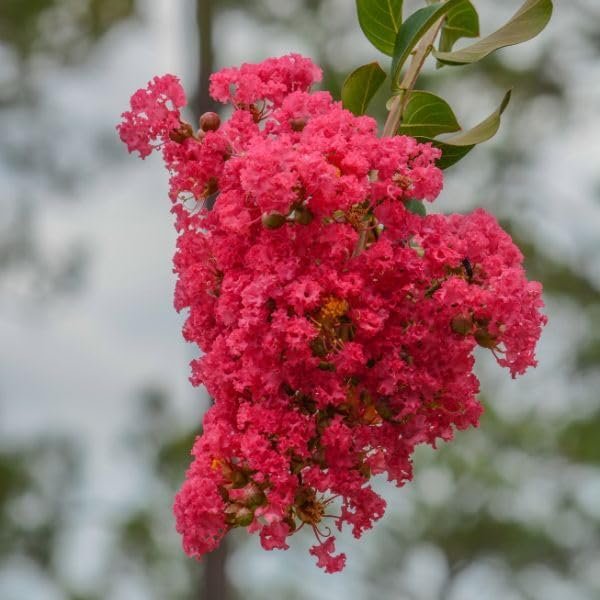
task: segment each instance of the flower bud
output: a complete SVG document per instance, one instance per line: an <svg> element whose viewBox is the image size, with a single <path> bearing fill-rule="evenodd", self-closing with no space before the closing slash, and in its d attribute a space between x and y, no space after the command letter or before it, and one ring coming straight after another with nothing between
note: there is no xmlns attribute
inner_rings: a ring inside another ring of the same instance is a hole
<svg viewBox="0 0 600 600"><path fill-rule="evenodd" d="M304 459L299 456L295 455L290 458L290 470L293 474L297 474L301 472L305 465Z"/></svg>
<svg viewBox="0 0 600 600"><path fill-rule="evenodd" d="M193 137L193 129L188 123L182 122L179 127L170 131L169 136L170 140L177 143L183 143L184 140Z"/></svg>
<svg viewBox="0 0 600 600"><path fill-rule="evenodd" d="M296 208L294 212L294 220L298 223L302 225L306 225L310 224L313 220L314 216L310 210L306 207L302 206L303 207Z"/></svg>
<svg viewBox="0 0 600 600"><path fill-rule="evenodd" d="M392 421L394 418L394 414L390 406L388 401L383 397L376 400L375 406L377 411L381 418L385 421Z"/></svg>
<svg viewBox="0 0 600 600"><path fill-rule="evenodd" d="M225 511L225 522L232 527L245 527L251 524L254 518L254 514L252 510L238 503L228 505Z"/></svg>
<svg viewBox="0 0 600 600"><path fill-rule="evenodd" d="M470 318L466 316L462 315L458 315L452 319L451 323L451 327L454 332L461 335L466 336L471 332L472 328L472 322Z"/></svg>
<svg viewBox="0 0 600 600"><path fill-rule="evenodd" d="M264 213L261 220L264 227L268 229L275 229L279 228L284 225L286 221L286 217L280 213L276 212L269 213Z"/></svg>
<svg viewBox="0 0 600 600"><path fill-rule="evenodd" d="M319 361L318 368L322 371L331 372L335 372L336 369L334 364L330 362L325 361L321 361L320 363Z"/></svg>
<svg viewBox="0 0 600 600"><path fill-rule="evenodd" d="M242 507L235 515L235 525L242 527L246 527L250 525L254 519L254 515L253 511L246 507Z"/></svg>
<svg viewBox="0 0 600 600"><path fill-rule="evenodd" d="M290 122L291 129L296 132L302 132L305 127L307 123L307 119L303 117L296 117L298 118L291 119Z"/></svg>
<svg viewBox="0 0 600 600"><path fill-rule="evenodd" d="M215 131L219 129L220 125L220 118L218 114L214 112L206 112L199 118L200 129L205 132L210 131Z"/></svg>
<svg viewBox="0 0 600 600"><path fill-rule="evenodd" d="M382 419L374 405L370 405L366 407L362 416L362 422L367 424L371 424L380 423Z"/></svg>
<svg viewBox="0 0 600 600"><path fill-rule="evenodd" d="M357 469L358 471L363 477L366 480L370 479L371 475L371 469L369 464L365 461L360 464Z"/></svg>
<svg viewBox="0 0 600 600"><path fill-rule="evenodd" d="M498 341L497 337L492 335L485 329L479 329L475 332L474 337L478 345L484 348L491 349L496 348Z"/></svg>
<svg viewBox="0 0 600 600"><path fill-rule="evenodd" d="M231 481L233 489L239 489L245 487L248 483L250 479L248 474L245 471L236 470L232 472Z"/></svg>
<svg viewBox="0 0 600 600"><path fill-rule="evenodd" d="M266 497L263 491L255 483L251 482L244 490L243 501L246 507L250 508L254 508L259 506L265 503Z"/></svg>

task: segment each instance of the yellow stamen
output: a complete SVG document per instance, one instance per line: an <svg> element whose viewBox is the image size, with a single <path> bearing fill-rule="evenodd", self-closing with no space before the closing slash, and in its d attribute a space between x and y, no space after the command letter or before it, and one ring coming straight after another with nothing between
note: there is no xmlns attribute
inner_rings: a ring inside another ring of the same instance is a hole
<svg viewBox="0 0 600 600"><path fill-rule="evenodd" d="M332 324L347 313L349 309L348 301L332 297L326 299L325 303L319 311L318 320L324 325Z"/></svg>

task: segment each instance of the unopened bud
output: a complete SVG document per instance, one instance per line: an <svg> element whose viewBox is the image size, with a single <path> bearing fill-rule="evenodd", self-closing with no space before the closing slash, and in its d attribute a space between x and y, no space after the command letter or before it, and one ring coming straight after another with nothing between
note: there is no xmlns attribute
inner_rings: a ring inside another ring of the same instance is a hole
<svg viewBox="0 0 600 600"><path fill-rule="evenodd" d="M462 315L458 315L452 319L451 323L451 327L454 332L461 335L466 336L471 332L472 328L472 322L470 318L466 316Z"/></svg>
<svg viewBox="0 0 600 600"><path fill-rule="evenodd" d="M253 511L246 507L242 507L236 514L235 519L235 524L238 526L245 527L250 525L254 519L254 515Z"/></svg>
<svg viewBox="0 0 600 600"><path fill-rule="evenodd" d="M375 406L371 405L366 407L362 416L362 421L367 424L372 424L376 423L381 422L381 417L378 412Z"/></svg>
<svg viewBox="0 0 600 600"><path fill-rule="evenodd" d="M388 402L385 398L380 398L375 402L376 409L378 413L384 421L389 421L393 420L394 416L393 412Z"/></svg>
<svg viewBox="0 0 600 600"><path fill-rule="evenodd" d="M266 497L263 491L253 482L248 485L244 491L243 499L245 506L250 508L254 508L261 505L266 501Z"/></svg>
<svg viewBox="0 0 600 600"><path fill-rule="evenodd" d="M280 213L276 212L272 212L270 213L264 213L261 220L264 227L268 229L276 229L282 227L286 221L286 217Z"/></svg>
<svg viewBox="0 0 600 600"><path fill-rule="evenodd" d="M479 346L485 348L492 349L496 347L498 342L497 338L489 333L486 329L479 329L475 332L474 337Z"/></svg>
<svg viewBox="0 0 600 600"><path fill-rule="evenodd" d="M290 122L291 129L296 132L302 132L305 127L307 123L307 119L303 117L296 117L298 118L291 119Z"/></svg>
<svg viewBox="0 0 600 600"><path fill-rule="evenodd" d="M235 527L239 526L244 527L248 526L253 521L254 517L253 511L246 507L237 503L233 503L226 507L225 512L225 519L228 525Z"/></svg>
<svg viewBox="0 0 600 600"><path fill-rule="evenodd" d="M186 139L193 137L193 130L191 126L187 123L182 123L179 127L170 131L169 136L170 140L177 143L182 143Z"/></svg>
<svg viewBox="0 0 600 600"><path fill-rule="evenodd" d="M311 223L314 217L311 211L306 207L303 206L296 209L294 213L294 220L298 223L303 225L307 225Z"/></svg>
<svg viewBox="0 0 600 600"><path fill-rule="evenodd" d="M210 131L215 131L219 129L220 125L220 118L218 114L214 112L206 112L199 118L200 129L205 132Z"/></svg>
<svg viewBox="0 0 600 600"><path fill-rule="evenodd" d="M207 182L203 191L203 197L207 197L212 195L213 194L217 191L218 191L218 181L216 178L212 177Z"/></svg>
<svg viewBox="0 0 600 600"><path fill-rule="evenodd" d="M323 361L322 361L318 364L318 368L323 371L330 372L335 372L336 369L334 364L329 362Z"/></svg>
<svg viewBox="0 0 600 600"><path fill-rule="evenodd" d="M239 470L232 471L231 481L233 489L237 489L245 487L249 481L249 477L247 473Z"/></svg>
<svg viewBox="0 0 600 600"><path fill-rule="evenodd" d="M370 479L371 475L371 469L368 463L364 462L359 465L358 469L359 473L363 476L363 478L367 480Z"/></svg>

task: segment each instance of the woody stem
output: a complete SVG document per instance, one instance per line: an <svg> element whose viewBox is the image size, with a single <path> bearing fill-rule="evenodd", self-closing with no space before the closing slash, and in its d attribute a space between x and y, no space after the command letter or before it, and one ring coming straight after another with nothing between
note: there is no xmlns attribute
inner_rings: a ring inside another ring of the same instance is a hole
<svg viewBox="0 0 600 600"><path fill-rule="evenodd" d="M428 32L422 39L414 53L410 64L399 86L399 92L393 99L387 119L383 130L382 137L390 137L395 135L401 122L410 94L414 87L424 65L425 61L432 50L434 42L444 22L444 18L441 18Z"/></svg>

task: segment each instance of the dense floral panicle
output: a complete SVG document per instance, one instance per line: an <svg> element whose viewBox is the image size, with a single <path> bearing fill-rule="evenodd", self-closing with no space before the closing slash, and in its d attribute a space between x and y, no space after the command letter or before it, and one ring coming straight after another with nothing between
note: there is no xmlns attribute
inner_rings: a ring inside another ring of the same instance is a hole
<svg viewBox="0 0 600 600"><path fill-rule="evenodd" d="M233 104L233 115L224 123L209 114L198 132L179 118L184 94L173 75L154 79L146 90L137 91L118 131L130 150L145 156L158 144L171 175L170 194L179 234L174 262L177 278L175 308L188 311L183 337L199 346L203 356L192 362L192 383L204 384L216 402L205 416L203 434L193 446L194 460L175 502L175 515L186 553L198 557L215 548L228 530L240 526L258 534L265 550L288 548L288 537L304 526L313 530L317 544L309 551L328 573L341 570L347 557L337 553L329 524L361 537L385 512L385 502L370 486L370 478L381 473L400 487L412 478L411 456L416 445L451 439L455 430L477 425L482 409L476 397L480 385L473 372L475 347L485 347L515 376L535 365L534 348L544 323L540 284L526 281L519 250L490 214L416 216L406 209L405 200L434 200L442 189L442 174L435 164L441 152L406 136L378 139L376 122L369 117L355 117L325 92L310 92L311 83L320 80L320 70L307 58L293 55L222 71L211 78L212 97Z"/></svg>

